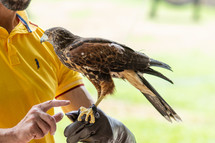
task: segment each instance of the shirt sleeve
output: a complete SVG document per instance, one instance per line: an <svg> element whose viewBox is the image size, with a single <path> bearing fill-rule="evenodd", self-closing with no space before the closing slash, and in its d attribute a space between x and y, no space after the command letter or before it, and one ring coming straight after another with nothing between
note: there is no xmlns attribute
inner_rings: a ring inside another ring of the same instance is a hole
<svg viewBox="0 0 215 143"><path fill-rule="evenodd" d="M60 62L59 72L58 77L58 85L56 93L55 98L65 92L71 89L77 87L75 86L83 85L82 75L79 73L75 71L71 70L65 66Z"/></svg>

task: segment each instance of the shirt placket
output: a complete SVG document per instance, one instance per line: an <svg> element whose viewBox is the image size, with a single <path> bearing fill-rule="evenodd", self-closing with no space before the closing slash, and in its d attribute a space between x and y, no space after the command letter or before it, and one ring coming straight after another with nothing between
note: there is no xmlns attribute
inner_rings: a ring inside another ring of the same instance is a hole
<svg viewBox="0 0 215 143"><path fill-rule="evenodd" d="M14 45L13 47L12 41L12 37L9 36L7 40L8 53L8 57L9 61L12 66L20 64L20 60L17 54L17 49L16 49Z"/></svg>
<svg viewBox="0 0 215 143"><path fill-rule="evenodd" d="M28 25L28 24L18 13L17 16L19 20L22 24L19 23L15 28L10 34L7 39L7 44L8 56L9 62L12 66L20 64L20 60L18 54L17 49L12 43L13 36L19 33L25 34L29 32L32 32L29 26Z"/></svg>

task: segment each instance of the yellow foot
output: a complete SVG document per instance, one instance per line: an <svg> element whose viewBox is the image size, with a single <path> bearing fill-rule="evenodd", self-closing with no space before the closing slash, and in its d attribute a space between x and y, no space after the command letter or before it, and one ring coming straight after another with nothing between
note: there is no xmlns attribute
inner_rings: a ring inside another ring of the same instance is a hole
<svg viewBox="0 0 215 143"><path fill-rule="evenodd" d="M85 121L91 123L95 123L95 119L94 114L92 108L90 108L80 107L80 113L78 117L78 121L82 121L82 117L85 115L87 115L85 117ZM90 120L89 118L90 116Z"/></svg>

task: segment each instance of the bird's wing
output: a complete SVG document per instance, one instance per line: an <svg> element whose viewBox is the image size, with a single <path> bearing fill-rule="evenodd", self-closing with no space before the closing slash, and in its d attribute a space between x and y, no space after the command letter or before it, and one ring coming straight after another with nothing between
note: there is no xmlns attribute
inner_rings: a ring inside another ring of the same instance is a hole
<svg viewBox="0 0 215 143"><path fill-rule="evenodd" d="M126 70L132 70L140 72L154 75L164 79L172 83L173 82L162 74L148 67L153 66L155 66L165 68L171 70L170 66L164 63L150 58L143 53L137 52L126 46L115 42L104 39L96 38L79 38L74 42L67 48L68 50L67 57L70 57L71 62L76 64L80 66L81 67L89 69L94 71L98 71L106 74L111 72L112 74ZM116 77L118 76L114 76L112 77Z"/></svg>
<svg viewBox="0 0 215 143"><path fill-rule="evenodd" d="M69 52L70 53L66 56L69 57L71 61L72 62L80 66L88 69L105 73L115 72L119 72L124 70L127 69L133 69L136 67L141 66L142 68L146 68L149 64L149 58L143 54L138 53L134 51L129 48L119 44L113 42L107 41L103 41L98 39L94 39L94 42L92 39L88 40L84 39L86 40L80 40L70 45Z"/></svg>
<svg viewBox="0 0 215 143"><path fill-rule="evenodd" d="M118 43L114 41L109 40L101 38L86 38L78 37L80 38L76 38L78 39L76 40L71 44L71 48L74 49L81 45L85 43L113 43L122 47L125 49L129 50L134 52L134 50L125 45Z"/></svg>

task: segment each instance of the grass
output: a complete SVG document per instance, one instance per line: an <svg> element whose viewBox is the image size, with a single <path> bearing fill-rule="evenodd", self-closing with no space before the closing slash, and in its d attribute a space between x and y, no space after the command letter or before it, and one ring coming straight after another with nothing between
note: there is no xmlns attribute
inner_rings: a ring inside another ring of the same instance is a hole
<svg viewBox="0 0 215 143"><path fill-rule="evenodd" d="M136 130L132 132L138 132L135 134L138 143L158 143L156 142L163 143L199 143L204 142L208 143L213 141L214 137L213 129L212 128L208 129L209 128L201 125L193 125L184 123L176 124L175 125L163 123L150 119L140 120L142 119L133 119L133 118L125 121L124 123L136 129ZM135 122L132 121L136 120L135 121Z"/></svg>

